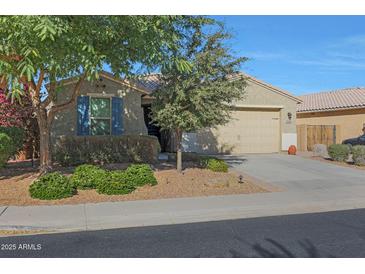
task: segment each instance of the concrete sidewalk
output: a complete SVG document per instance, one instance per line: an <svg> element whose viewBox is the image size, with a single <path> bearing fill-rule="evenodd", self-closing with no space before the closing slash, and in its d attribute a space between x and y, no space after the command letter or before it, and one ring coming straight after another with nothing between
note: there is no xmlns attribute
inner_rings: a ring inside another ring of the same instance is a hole
<svg viewBox="0 0 365 274"><path fill-rule="evenodd" d="M365 208L365 186L352 186L351 188L341 187L324 191L279 192L255 194L202 197L138 201L56 206L36 206L20 207L14 206L0 207L0 229L30 229L54 231L77 231L144 226L174 224L256 217L329 211L359 208Z"/></svg>

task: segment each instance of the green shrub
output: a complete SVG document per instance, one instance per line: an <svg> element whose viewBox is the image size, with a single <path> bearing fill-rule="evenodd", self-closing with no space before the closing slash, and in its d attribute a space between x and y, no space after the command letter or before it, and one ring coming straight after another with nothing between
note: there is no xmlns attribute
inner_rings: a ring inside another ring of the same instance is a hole
<svg viewBox="0 0 365 274"><path fill-rule="evenodd" d="M133 164L126 169L125 174L126 181L127 183L136 187L146 185L146 184L155 185L157 184L157 181L152 170L150 166L146 164Z"/></svg>
<svg viewBox="0 0 365 274"><path fill-rule="evenodd" d="M93 164L122 163L132 162L136 163L140 163L144 162L148 163L152 163L156 162L160 151L160 146L157 138L153 136L129 135L124 135L120 136L88 136L84 137L80 136L64 136L57 139L53 148L53 159L57 162L64 166L77 165L86 163Z"/></svg>
<svg viewBox="0 0 365 274"><path fill-rule="evenodd" d="M121 171L110 171L108 175L108 179L104 180L98 184L97 188L97 192L100 193L110 195L117 195L126 194L130 193L135 190L135 186L129 182L127 182L125 172Z"/></svg>
<svg viewBox="0 0 365 274"><path fill-rule="evenodd" d="M11 139L8 135L4 133L0 133L0 167L6 166L5 165L12 154L13 149L14 151L14 146Z"/></svg>
<svg viewBox="0 0 365 274"><path fill-rule="evenodd" d="M228 166L225 162L224 160L219 159L212 157L202 157L201 159L201 163L202 167L206 168L215 172L228 172Z"/></svg>
<svg viewBox="0 0 365 274"><path fill-rule="evenodd" d="M10 156L11 156L15 155L23 146L25 137L25 133L24 129L17 127L0 127L0 133L4 133L6 134L11 138L13 146L12 147L12 151L11 149Z"/></svg>
<svg viewBox="0 0 365 274"><path fill-rule="evenodd" d="M351 149L352 148L348 145L342 144L331 144L328 149L328 153L331 158L336 161L341 161L343 162L347 160L349 156Z"/></svg>
<svg viewBox="0 0 365 274"><path fill-rule="evenodd" d="M71 182L69 178L57 172L53 172L42 176L29 186L29 190L31 197L43 200L52 200L65 198L70 197L76 194L76 189Z"/></svg>
<svg viewBox="0 0 365 274"><path fill-rule="evenodd" d="M365 165L365 145L357 145L352 147L352 155L355 166L356 165L362 166Z"/></svg>
<svg viewBox="0 0 365 274"><path fill-rule="evenodd" d="M79 189L93 189L97 188L98 184L103 182L103 181L108 179L108 172L105 170L101 168L94 165L85 164L77 167L74 172L71 178L72 183Z"/></svg>

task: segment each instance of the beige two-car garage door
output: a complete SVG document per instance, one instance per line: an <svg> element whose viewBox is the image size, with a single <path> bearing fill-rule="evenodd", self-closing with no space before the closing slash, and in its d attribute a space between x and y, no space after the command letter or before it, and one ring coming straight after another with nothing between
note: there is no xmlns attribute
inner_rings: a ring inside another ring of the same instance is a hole
<svg viewBox="0 0 365 274"><path fill-rule="evenodd" d="M216 132L216 136L220 145L228 149L232 153L268 153L279 152L280 138L280 112L277 110L264 110L257 109L253 110L235 110L231 121L224 126L218 128Z"/></svg>

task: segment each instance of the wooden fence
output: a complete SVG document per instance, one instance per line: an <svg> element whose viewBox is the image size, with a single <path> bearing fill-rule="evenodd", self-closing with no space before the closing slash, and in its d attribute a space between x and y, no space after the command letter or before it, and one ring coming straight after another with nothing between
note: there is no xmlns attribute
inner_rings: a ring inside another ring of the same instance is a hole
<svg viewBox="0 0 365 274"><path fill-rule="evenodd" d="M332 144L338 143L339 139L340 127L339 125L297 125L297 142L299 151L312 151L315 144L324 144L328 146Z"/></svg>

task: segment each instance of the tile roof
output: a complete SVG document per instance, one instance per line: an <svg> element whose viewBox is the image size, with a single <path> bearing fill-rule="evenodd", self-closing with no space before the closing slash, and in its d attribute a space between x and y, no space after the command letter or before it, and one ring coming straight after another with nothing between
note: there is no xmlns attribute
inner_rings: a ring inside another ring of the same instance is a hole
<svg viewBox="0 0 365 274"><path fill-rule="evenodd" d="M345 109L360 108L365 107L365 88L361 88L350 88L332 91L327 92L323 92L305 95L299 97L303 102L297 105L297 112L305 112L324 111L328 111L340 109Z"/></svg>
<svg viewBox="0 0 365 274"><path fill-rule="evenodd" d="M154 91L160 86L161 82L160 78L161 74L159 73L152 73L154 74L149 74L145 76L140 78L137 80L139 85L143 87L151 93Z"/></svg>
<svg viewBox="0 0 365 274"><path fill-rule="evenodd" d="M246 78L246 80L262 85L280 94L288 97L298 102L302 102L299 98L294 96L288 92L284 90L277 87L275 87L263 81L241 72L230 76L229 79L231 81L237 79L242 76ZM160 73L156 73L154 74L150 74L142 78L138 79L138 86L142 86L150 92L152 93L154 91L160 86L160 79L161 75Z"/></svg>

